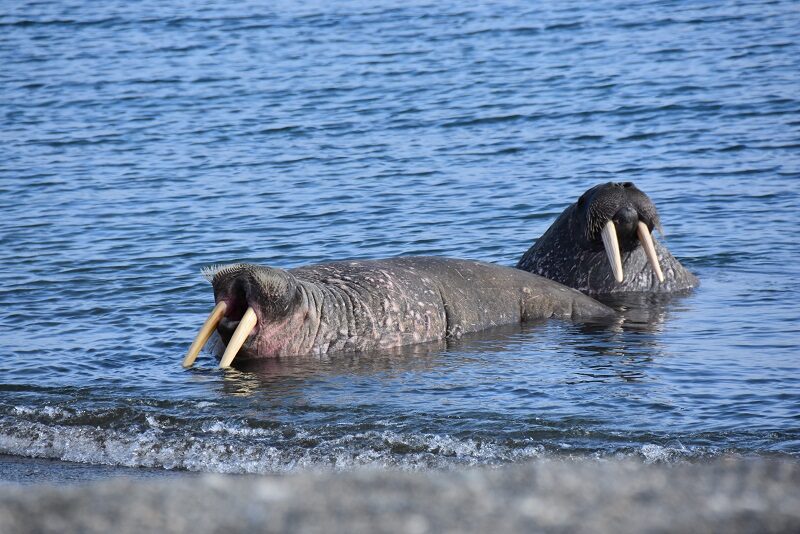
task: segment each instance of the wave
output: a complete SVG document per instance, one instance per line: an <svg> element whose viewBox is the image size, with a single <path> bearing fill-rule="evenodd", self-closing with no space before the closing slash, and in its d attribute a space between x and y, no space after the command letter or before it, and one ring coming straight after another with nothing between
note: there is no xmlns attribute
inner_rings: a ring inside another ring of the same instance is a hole
<svg viewBox="0 0 800 534"><path fill-rule="evenodd" d="M176 421L160 415L147 414L115 425L106 424L110 416L105 413L88 416L85 412L49 406L38 409L18 405L0 420L0 453L28 457L55 459L86 464L239 474L266 474L285 473L301 470L345 470L358 467L391 468L406 470L444 469L469 466L500 465L541 458L581 458L610 459L637 458L646 463L674 463L730 454L730 450L705 446L685 446L678 442L667 444L644 443L596 449L579 448L570 443L528 439L466 437L447 434L417 433L385 429L343 430L334 425L304 428L295 424L281 423L257 426L245 419L225 419L214 417Z"/></svg>

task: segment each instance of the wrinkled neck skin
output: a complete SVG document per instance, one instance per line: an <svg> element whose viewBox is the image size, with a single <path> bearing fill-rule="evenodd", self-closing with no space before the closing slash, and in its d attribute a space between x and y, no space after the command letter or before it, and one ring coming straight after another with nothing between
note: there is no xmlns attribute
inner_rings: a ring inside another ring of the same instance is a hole
<svg viewBox="0 0 800 534"><path fill-rule="evenodd" d="M319 285L312 282L297 280L297 289L299 296L298 303L286 317L276 321L263 321L261 312L257 309L258 323L257 329L240 350L237 361L305 354L325 354L335 351L364 351L386 346L396 346L439 339L435 326L420 336L411 332L398 334L382 328L380 322L355 312L357 307L362 310L369 308L357 295L344 288ZM230 338L222 335L223 342L227 344ZM398 315L395 322L402 322Z"/></svg>
<svg viewBox="0 0 800 534"><path fill-rule="evenodd" d="M593 247L582 238L585 234L573 203L523 256L517 264L518 268L540 275L591 295L630 293L673 293L686 292L699 284L698 279L684 267L663 245L653 238L655 248L664 276L664 282L659 282L647 259L644 249L639 245L632 247L622 247L621 254L625 279L621 283L616 281L605 252L602 248Z"/></svg>

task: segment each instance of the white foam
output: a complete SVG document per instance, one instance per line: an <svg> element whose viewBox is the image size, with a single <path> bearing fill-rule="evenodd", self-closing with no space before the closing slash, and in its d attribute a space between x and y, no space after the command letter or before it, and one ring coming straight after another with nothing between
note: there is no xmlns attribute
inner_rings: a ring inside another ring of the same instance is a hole
<svg viewBox="0 0 800 534"><path fill-rule="evenodd" d="M264 429L248 427L244 425L231 422L216 421L213 421L202 424L202 431L210 433L225 434L236 436L262 436L271 434L270 432Z"/></svg>
<svg viewBox="0 0 800 534"><path fill-rule="evenodd" d="M676 442L674 445L666 446L654 444L646 444L633 454L638 453L644 460L646 464L657 463L674 463L706 456L716 456L720 452L715 448L699 449L701 448L687 448L681 442Z"/></svg>
<svg viewBox="0 0 800 534"><path fill-rule="evenodd" d="M73 415L73 414L59 407L49 406L45 406L41 408L34 408L27 406L16 406L12 408L12 413L16 415L37 415L44 416L51 419L65 418Z"/></svg>
<svg viewBox="0 0 800 534"><path fill-rule="evenodd" d="M123 430L84 426L54 425L28 421L0 425L0 453L50 458L83 463L230 473L274 473L305 469L347 469L363 466L412 469L507 463L540 456L545 452L541 446L514 448L472 439L461 439L446 435L410 435L389 431L369 431L326 438L300 429L292 429L291 438L285 438L284 429L248 428L244 422L214 421L203 423L200 429L182 431L163 427L149 415L145 429L135 425Z"/></svg>
<svg viewBox="0 0 800 534"><path fill-rule="evenodd" d="M86 422L83 412L46 406L37 409L22 405L11 408L7 416L0 418L0 453L58 459L83 463L229 473L278 473L304 469L347 469L364 466L408 469L447 468L459 466L496 465L544 457L593 457L599 460L618 458L640 458L646 463L664 462L671 463L718 454L718 449L703 447L684 447L681 443L632 445L612 451L585 451L569 441L540 443L533 440L509 443L501 439L456 436L445 434L404 432L396 429L349 431L335 425L307 428L287 423L266 427L253 427L248 420L212 418L197 420L173 421L147 412L127 423L115 420L112 427L106 427L109 414L101 413L95 424ZM392 423L382 422L384 428Z"/></svg>

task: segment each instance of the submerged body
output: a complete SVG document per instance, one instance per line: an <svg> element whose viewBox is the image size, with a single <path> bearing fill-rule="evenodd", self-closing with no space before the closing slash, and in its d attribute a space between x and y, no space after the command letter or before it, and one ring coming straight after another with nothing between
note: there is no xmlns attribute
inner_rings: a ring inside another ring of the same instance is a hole
<svg viewBox="0 0 800 534"><path fill-rule="evenodd" d="M546 277L588 294L626 293L631 292L666 293L685 291L697 286L699 282L666 248L651 236L653 229L660 229L660 222L655 206L647 196L630 182L602 184L592 188L582 195L578 201L566 208L553 224L520 259L517 268Z"/></svg>
<svg viewBox="0 0 800 534"><path fill-rule="evenodd" d="M217 304L225 309L216 329L228 347L220 366L225 366L229 350L240 358L258 358L339 351L364 351L457 337L494 326L552 317L570 319L615 316L613 310L579 292L542 277L511 268L481 262L433 257L402 257L393 259L337 262L285 270L246 264L226 266L209 272ZM235 348L232 340L248 317L254 316L254 329L244 337L241 349Z"/></svg>

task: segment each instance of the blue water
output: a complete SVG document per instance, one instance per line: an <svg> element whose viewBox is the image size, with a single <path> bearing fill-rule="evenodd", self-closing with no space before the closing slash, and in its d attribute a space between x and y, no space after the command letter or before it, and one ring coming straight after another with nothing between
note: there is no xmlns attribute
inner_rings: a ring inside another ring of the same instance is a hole
<svg viewBox="0 0 800 534"><path fill-rule="evenodd" d="M305 467L395 466L412 468L504 463L539 457L633 457L651 461L697 460L722 454L800 456L800 237L800 10L795 2L586 2L520 3L404 2L400 5L353 1L259 3L65 2L0 2L0 399L0 453L100 464L232 472L283 472ZM659 207L668 246L703 282L690 296L625 304L624 322L606 329L553 321L493 330L452 343L417 346L385 353L286 358L257 367L220 371L208 350L188 372L179 364L214 301L198 271L209 264L247 260L285 268L336 259L428 254L477 259L512 265L563 209L590 186L607 181L634 181Z"/></svg>

